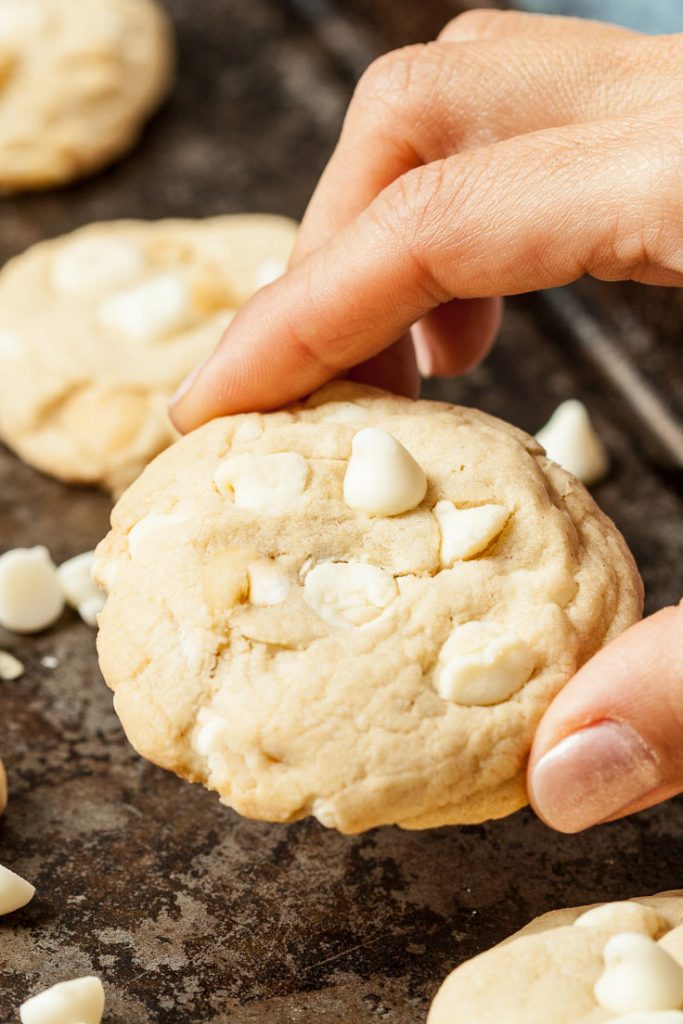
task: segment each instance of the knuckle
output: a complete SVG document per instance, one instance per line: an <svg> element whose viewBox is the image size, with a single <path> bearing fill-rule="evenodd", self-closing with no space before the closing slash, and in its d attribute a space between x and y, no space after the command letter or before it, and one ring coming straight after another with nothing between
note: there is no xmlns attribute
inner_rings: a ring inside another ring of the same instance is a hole
<svg viewBox="0 0 683 1024"><path fill-rule="evenodd" d="M349 112L349 120L354 126L360 122L366 125L381 126L387 122L391 125L398 123L405 127L407 110L427 111L433 96L440 87L443 77L450 72L450 63L444 50L438 43L412 45L386 54L374 61L364 73L356 88Z"/></svg>
<svg viewBox="0 0 683 1024"><path fill-rule="evenodd" d="M382 107L404 98L406 93L410 89L414 76L414 66L426 48L426 44L415 44L383 55L372 62L361 77L356 88L351 106L374 109L378 105Z"/></svg>
<svg viewBox="0 0 683 1024"><path fill-rule="evenodd" d="M474 41L494 37L500 34L506 34L514 29L523 16L515 12L480 8L464 12L453 19L447 24L438 37L440 41L445 42Z"/></svg>

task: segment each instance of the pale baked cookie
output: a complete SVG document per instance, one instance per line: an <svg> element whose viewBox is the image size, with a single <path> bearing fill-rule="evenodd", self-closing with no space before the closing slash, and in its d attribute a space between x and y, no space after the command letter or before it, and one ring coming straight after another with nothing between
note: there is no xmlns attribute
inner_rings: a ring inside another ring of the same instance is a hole
<svg viewBox="0 0 683 1024"><path fill-rule="evenodd" d="M429 1024L573 1024L683 1024L683 889L650 897L554 912L543 916L502 944L461 965L447 977L435 998L428 1017Z"/></svg>
<svg viewBox="0 0 683 1024"><path fill-rule="evenodd" d="M213 349L236 309L271 275L284 268L294 240L295 224L286 218L264 215L233 215L202 220L122 221L89 225L69 235L35 245L0 271L0 437L28 462L67 481L101 484L115 492L128 484L152 457L176 438L167 413L168 399L190 370Z"/></svg>
<svg viewBox="0 0 683 1024"><path fill-rule="evenodd" d="M110 595L100 616L99 660L132 745L152 761L217 790L224 802L250 817L286 822L310 814L345 833L390 823L418 828L504 816L526 803L524 768L535 728L549 701L587 658L641 615L641 582L620 534L577 481L548 460L532 437L481 412L432 402L414 402L348 383L334 383L288 411L222 418L187 436L152 463L114 508L111 531L96 551L94 572Z"/></svg>
<svg viewBox="0 0 683 1024"><path fill-rule="evenodd" d="M126 151L135 142L144 123L170 87L173 68L173 42L169 20L155 0L0 0L0 193L52 187L93 172Z"/></svg>

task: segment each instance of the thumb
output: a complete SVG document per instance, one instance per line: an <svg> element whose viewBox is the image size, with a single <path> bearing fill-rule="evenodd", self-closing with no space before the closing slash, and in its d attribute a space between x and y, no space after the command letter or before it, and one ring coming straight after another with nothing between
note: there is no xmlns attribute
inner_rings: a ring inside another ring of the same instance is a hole
<svg viewBox="0 0 683 1024"><path fill-rule="evenodd" d="M558 831L570 833L644 809L683 791L683 602L676 607L668 607L630 628L586 663L548 709L537 732L529 764L529 789L532 803L539 816Z"/></svg>

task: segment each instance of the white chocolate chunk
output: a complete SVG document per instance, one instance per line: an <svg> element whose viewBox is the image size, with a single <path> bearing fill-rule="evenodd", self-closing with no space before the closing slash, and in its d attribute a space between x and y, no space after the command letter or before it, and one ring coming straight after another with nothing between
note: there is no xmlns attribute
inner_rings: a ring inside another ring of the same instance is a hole
<svg viewBox="0 0 683 1024"><path fill-rule="evenodd" d="M356 561L344 562L324 562L317 565L307 573L304 583L304 598L309 606L325 621L334 626L362 626L376 619L398 595L396 580L389 572L376 566Z"/></svg>
<svg viewBox="0 0 683 1024"><path fill-rule="evenodd" d="M137 522L130 530L128 534L128 543L129 553L132 559L139 555L146 542L153 538L162 530L185 521L185 516L178 513L150 513Z"/></svg>
<svg viewBox="0 0 683 1024"><path fill-rule="evenodd" d="M548 457L586 484L596 483L606 474L609 467L609 459L604 445L594 428L586 407L579 400L569 400L560 404L544 427L537 432L536 438L546 451Z"/></svg>
<svg viewBox="0 0 683 1024"><path fill-rule="evenodd" d="M368 427L358 432L353 439L352 450L344 480L343 489L344 501L351 508L373 515L394 516L411 510L420 504L426 492L427 482L424 472L404 446L390 434L378 428Z"/></svg>
<svg viewBox="0 0 683 1024"><path fill-rule="evenodd" d="M77 610L81 618L85 624L93 628L97 628L97 617L104 607L106 596L101 592L88 598L78 604Z"/></svg>
<svg viewBox="0 0 683 1024"><path fill-rule="evenodd" d="M290 586L290 580L274 559L263 558L249 563L247 569L249 584L249 601L255 606L271 606L279 604L285 600Z"/></svg>
<svg viewBox="0 0 683 1024"><path fill-rule="evenodd" d="M144 257L139 247L123 239L96 237L81 237L57 250L51 267L51 283L54 290L63 295L74 295L109 290L120 286L141 273L144 267Z"/></svg>
<svg viewBox="0 0 683 1024"><path fill-rule="evenodd" d="M662 934L667 930L667 923L653 908L640 904L627 901L606 904L588 910L575 920L574 927L595 928L620 932L640 933L652 938Z"/></svg>
<svg viewBox="0 0 683 1024"><path fill-rule="evenodd" d="M125 291L115 293L101 303L97 312L98 320L103 327L121 335L132 342L146 344L166 338L188 326L193 317L190 291L185 281L177 275L168 273L151 278L142 284Z"/></svg>
<svg viewBox="0 0 683 1024"><path fill-rule="evenodd" d="M281 511L294 503L304 491L308 483L309 471L307 460L298 453L287 452L271 454L245 454L233 456L219 465L212 480L220 494L233 497L235 505L258 512Z"/></svg>
<svg viewBox="0 0 683 1024"><path fill-rule="evenodd" d="M237 428L233 437L233 442L242 443L252 441L258 438L263 432L263 428L261 418L259 414L255 414L244 419L242 423Z"/></svg>
<svg viewBox="0 0 683 1024"><path fill-rule="evenodd" d="M531 676L534 666L534 655L525 642L516 636L484 622L469 622L455 628L442 648L436 675L436 687L442 699L463 705L493 705L509 699Z"/></svg>
<svg viewBox="0 0 683 1024"><path fill-rule="evenodd" d="M330 403L329 411L326 411L324 418L325 422L349 423L361 421L367 419L367 411L361 406L354 402Z"/></svg>
<svg viewBox="0 0 683 1024"><path fill-rule="evenodd" d="M103 987L99 977L89 976L57 984L24 1002L20 1008L20 1017L22 1024L100 1024L104 1012L105 998Z"/></svg>
<svg viewBox="0 0 683 1024"><path fill-rule="evenodd" d="M332 803L328 800L318 798L313 801L311 808L311 813L324 828L336 828L337 822Z"/></svg>
<svg viewBox="0 0 683 1024"><path fill-rule="evenodd" d="M22 662L8 652L0 650L0 679L7 681L15 680L24 674L25 668Z"/></svg>
<svg viewBox="0 0 683 1024"><path fill-rule="evenodd" d="M35 894L35 887L30 883L10 870L0 865L0 915L9 914L29 903Z"/></svg>
<svg viewBox="0 0 683 1024"><path fill-rule="evenodd" d="M432 511L437 521L441 536L440 555L441 567L450 568L456 561L470 558L484 551L500 533L510 516L510 512L502 506L494 504L487 504L478 507L459 509L450 501L442 500L437 503Z"/></svg>
<svg viewBox="0 0 683 1024"><path fill-rule="evenodd" d="M642 1011L677 1010L683 1008L683 968L654 940L641 934L625 932L614 936L607 942L603 952L605 968L594 988L595 998L601 1007L615 1014Z"/></svg>
<svg viewBox="0 0 683 1024"><path fill-rule="evenodd" d="M199 711L193 743L195 750L202 756L208 759L215 755L220 755L226 747L226 735L227 723L224 718L209 708L204 708Z"/></svg>
<svg viewBox="0 0 683 1024"><path fill-rule="evenodd" d="M60 565L57 571L66 602L72 607L77 608L81 603L89 598L98 596L102 593L93 580L91 574L94 557L94 551L87 551L68 560Z"/></svg>
<svg viewBox="0 0 683 1024"><path fill-rule="evenodd" d="M282 260L274 258L268 258L261 263L257 269L256 276L256 282L257 288L261 288L275 281L285 273L286 269L286 263Z"/></svg>
<svg viewBox="0 0 683 1024"><path fill-rule="evenodd" d="M56 568L51 559L48 551L43 545L30 548L19 548L8 551L0 557L0 625L9 630L20 633L38 632L46 628L58 619L64 609L64 599Z"/></svg>

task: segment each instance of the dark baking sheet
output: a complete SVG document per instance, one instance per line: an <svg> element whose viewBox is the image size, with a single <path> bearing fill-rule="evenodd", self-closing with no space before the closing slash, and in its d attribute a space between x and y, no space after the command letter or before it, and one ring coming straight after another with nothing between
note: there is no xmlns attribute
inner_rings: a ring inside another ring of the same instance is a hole
<svg viewBox="0 0 683 1024"><path fill-rule="evenodd" d="M249 822L220 807L215 797L145 764L127 746L98 672L92 632L71 614L42 636L20 639L0 632L0 643L28 665L23 679L0 683L0 750L9 771L11 802L0 824L0 861L36 882L39 894L26 909L0 921L0 1021L18 1020L17 1006L30 994L56 981L90 972L101 974L107 988L107 1024L291 1024L320 1022L418 1024L446 970L551 907L682 886L683 805L680 801L572 839L553 834L526 811L498 824L408 834L390 827L356 838L343 838L308 820L288 827ZM337 133L355 77L374 52L434 33L459 5L438 0L346 0L172 0L180 41L180 76L177 90L134 153L113 170L65 191L0 203L0 258L94 218L209 214L261 209L299 216ZM627 535L644 573L650 611L681 597L682 501L675 455L662 440L662 421L643 411L641 388L655 395L667 424L679 430L681 294L631 286L586 286L544 299L510 302L501 340L487 364L465 380L427 385L427 395L478 405L533 431L561 399L577 394L587 402L615 460L612 474L594 493ZM91 547L107 528L108 500L97 492L63 486L34 472L0 448L0 549L45 542L58 560ZM608 353L616 338L633 375L613 374Z"/></svg>

